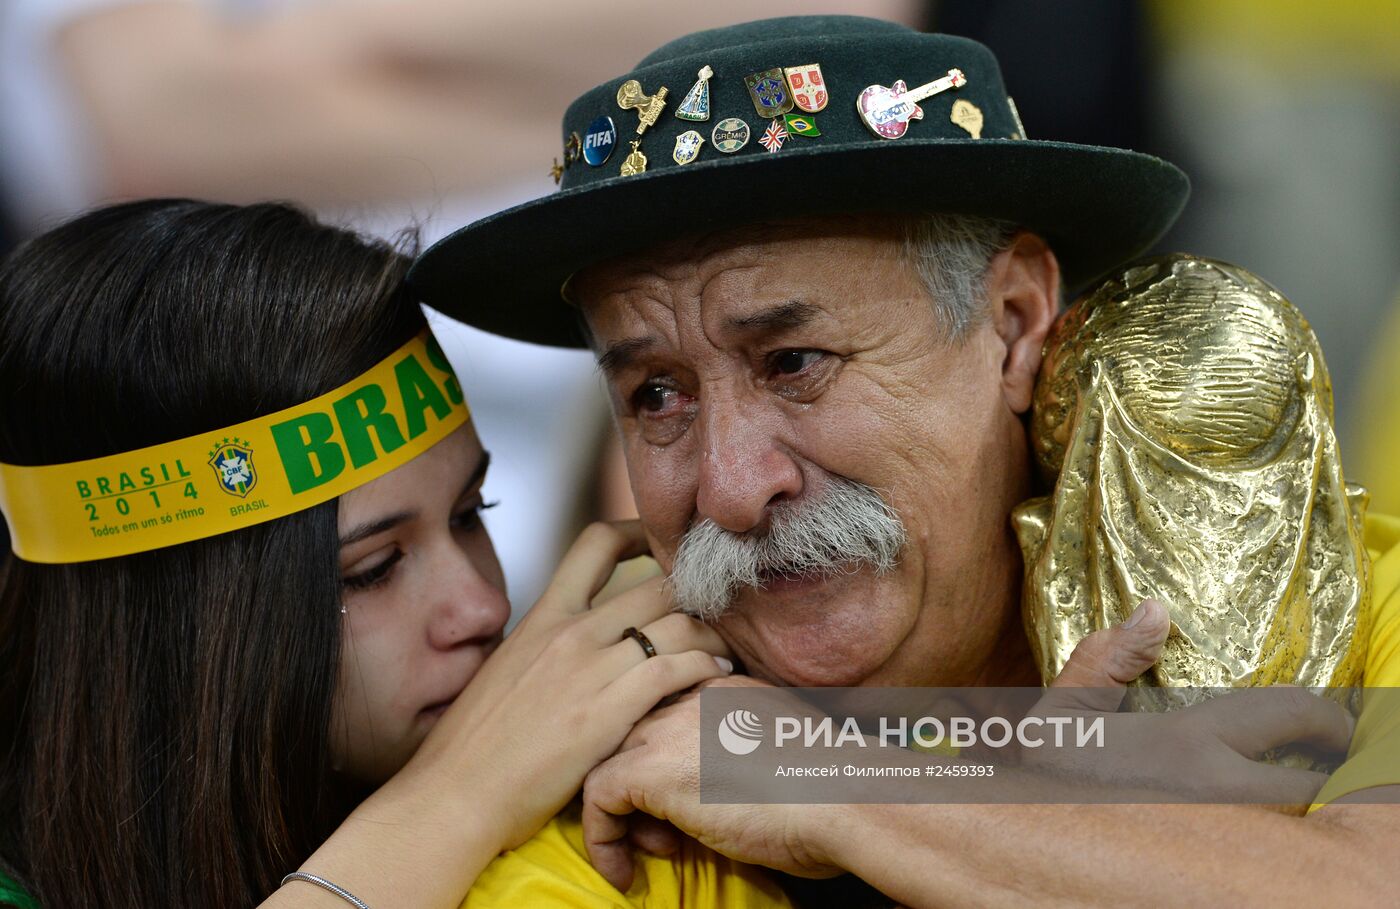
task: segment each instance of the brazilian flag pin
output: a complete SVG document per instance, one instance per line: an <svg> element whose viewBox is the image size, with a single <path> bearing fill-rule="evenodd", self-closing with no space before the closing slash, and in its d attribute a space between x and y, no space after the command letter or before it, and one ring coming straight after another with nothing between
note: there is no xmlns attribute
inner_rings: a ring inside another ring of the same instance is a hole
<svg viewBox="0 0 1400 909"><path fill-rule="evenodd" d="M822 135L816 124L815 117L805 114L788 113L783 116L785 130L791 135L807 137L816 137Z"/></svg>

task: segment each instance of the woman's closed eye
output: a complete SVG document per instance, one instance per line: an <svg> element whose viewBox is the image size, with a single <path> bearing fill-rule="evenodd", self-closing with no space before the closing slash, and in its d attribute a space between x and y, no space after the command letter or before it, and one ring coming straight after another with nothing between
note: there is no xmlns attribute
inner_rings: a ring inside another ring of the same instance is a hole
<svg viewBox="0 0 1400 909"><path fill-rule="evenodd" d="M482 527L481 512L495 507L500 504L499 500L490 502L476 502L454 513L451 520L451 525L454 530L472 531Z"/></svg>
<svg viewBox="0 0 1400 909"><path fill-rule="evenodd" d="M389 550L378 552L357 561L341 578L342 587L349 591L362 591L382 586L391 580L393 573L405 554L400 545L396 544ZM481 511L497 506L498 502L484 502L476 501L454 512L449 521L449 530L454 533L460 532L471 533L482 528Z"/></svg>
<svg viewBox="0 0 1400 909"><path fill-rule="evenodd" d="M391 552L385 556L378 558L368 567L362 570L342 577L341 582L344 588L358 591L378 587L388 581L395 567L403 557L403 551L395 546Z"/></svg>

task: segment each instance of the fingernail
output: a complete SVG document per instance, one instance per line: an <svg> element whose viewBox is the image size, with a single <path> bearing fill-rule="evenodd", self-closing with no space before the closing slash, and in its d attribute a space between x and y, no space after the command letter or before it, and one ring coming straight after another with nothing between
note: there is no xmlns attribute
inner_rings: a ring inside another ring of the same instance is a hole
<svg viewBox="0 0 1400 909"><path fill-rule="evenodd" d="M715 656L714 659L723 672L727 674L733 672L733 663L726 658L719 656Z"/></svg>
<svg viewBox="0 0 1400 909"><path fill-rule="evenodd" d="M1140 623L1151 612L1155 610L1155 605L1158 601L1151 599L1144 599L1133 612L1126 621L1123 622L1120 627L1125 630L1131 629Z"/></svg>

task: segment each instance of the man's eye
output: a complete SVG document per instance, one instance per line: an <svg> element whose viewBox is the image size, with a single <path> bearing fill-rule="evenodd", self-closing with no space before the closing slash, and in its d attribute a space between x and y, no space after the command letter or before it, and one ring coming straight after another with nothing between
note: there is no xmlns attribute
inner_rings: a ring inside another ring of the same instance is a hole
<svg viewBox="0 0 1400 909"><path fill-rule="evenodd" d="M793 375L801 372L819 360L823 355L822 351L807 349L795 349L776 352L770 358L770 368L775 376Z"/></svg>
<svg viewBox="0 0 1400 909"><path fill-rule="evenodd" d="M637 410L655 413L662 412L675 402L678 395L677 390L658 384L653 383L645 385L638 389L634 396L634 402Z"/></svg>

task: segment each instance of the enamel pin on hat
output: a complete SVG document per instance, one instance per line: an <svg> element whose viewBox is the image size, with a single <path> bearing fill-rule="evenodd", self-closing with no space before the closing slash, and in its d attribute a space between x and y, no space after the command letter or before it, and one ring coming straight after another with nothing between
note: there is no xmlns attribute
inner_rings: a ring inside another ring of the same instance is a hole
<svg viewBox="0 0 1400 909"><path fill-rule="evenodd" d="M1025 137L993 51L972 40L871 18L826 15L786 17L724 26L678 36L592 86L580 85L560 114L560 140L579 132L583 166L570 166L566 146L559 190L462 227L421 255L409 278L421 301L476 328L540 344L586 348L575 305L560 295L569 278L596 263L720 225L738 226L771 217L775 197L784 218L798 219L853 212L904 217L935 212L1001 219L1043 237L1059 260L1066 285L1073 290L1149 248L1179 215L1190 188L1182 171L1159 158L1129 150ZM881 181L898 173L897 191ZM538 162L543 173L552 163L548 154Z"/></svg>
<svg viewBox="0 0 1400 909"><path fill-rule="evenodd" d="M695 122L704 122L710 119L711 109L709 81L714 75L712 67L706 65L697 72L698 80L683 99L674 114L679 119Z"/></svg>
<svg viewBox="0 0 1400 909"><path fill-rule="evenodd" d="M759 140L770 153L776 153L782 148L785 141L789 136L781 120L774 119Z"/></svg>
<svg viewBox="0 0 1400 909"><path fill-rule="evenodd" d="M697 158L705 140L697 130L689 130L676 137L672 158L679 165L689 164Z"/></svg>
<svg viewBox="0 0 1400 909"><path fill-rule="evenodd" d="M792 94L794 105L803 112L813 114L821 111L828 105L829 97L820 65L816 63L784 68L785 77Z"/></svg>
<svg viewBox="0 0 1400 909"><path fill-rule="evenodd" d="M866 126L878 137L885 139L897 139L906 134L910 119L923 119L923 111L917 102L947 90L960 88L968 82L961 69L953 68L943 77L909 90L903 80L896 80L892 86L872 85L862 91L856 102L857 110Z"/></svg>
<svg viewBox="0 0 1400 909"><path fill-rule="evenodd" d="M751 134L750 127L743 119L732 117L718 121L711 134L711 142L714 148L723 154L732 154L746 146L749 141Z"/></svg>
<svg viewBox="0 0 1400 909"><path fill-rule="evenodd" d="M755 108L759 116L765 118L777 117L791 110L795 105L781 66L747 75L744 80Z"/></svg>

